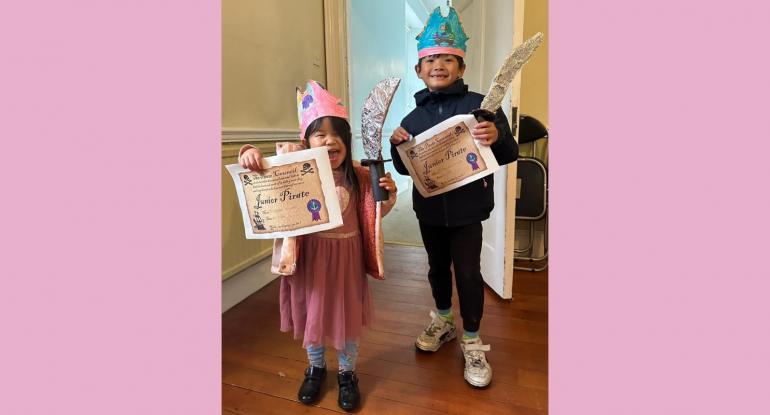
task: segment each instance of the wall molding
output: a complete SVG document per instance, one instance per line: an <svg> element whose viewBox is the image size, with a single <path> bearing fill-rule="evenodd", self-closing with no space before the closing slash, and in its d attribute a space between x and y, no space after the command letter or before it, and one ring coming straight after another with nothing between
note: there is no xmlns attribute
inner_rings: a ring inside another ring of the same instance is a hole
<svg viewBox="0 0 770 415"><path fill-rule="evenodd" d="M277 141L296 140L299 138L299 134L298 130L290 129L223 129L221 133L221 138L223 143L235 143L261 141Z"/></svg>

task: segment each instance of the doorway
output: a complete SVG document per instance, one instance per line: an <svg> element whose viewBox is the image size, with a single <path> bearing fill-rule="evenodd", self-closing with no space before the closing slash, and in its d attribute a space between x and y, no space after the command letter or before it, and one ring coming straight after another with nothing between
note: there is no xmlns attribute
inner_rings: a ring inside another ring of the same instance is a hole
<svg viewBox="0 0 770 415"><path fill-rule="evenodd" d="M401 82L391 104L382 132L383 158L389 158L389 138L402 119L415 107L413 95L426 86L416 76L413 68L417 61L416 38L430 12L436 7L447 2L438 0L369 1L365 0L348 0L349 64L351 123L354 132L353 159L365 159L361 138L361 112L364 101L375 84L386 77L399 77ZM392 163L386 163L386 171L391 173L399 190L396 206L383 221L383 234L386 242L405 245L422 246L418 223L412 208L412 196L413 184L411 178L396 172Z"/></svg>
<svg viewBox="0 0 770 415"><path fill-rule="evenodd" d="M348 50L351 123L354 132L353 155L355 159L365 158L362 147L360 115L364 101L375 84L386 77L400 77L402 81L393 99L383 130L383 157L389 156L389 137L406 114L416 106L412 95L425 87L414 71L414 65L418 62L415 38L420 32L430 13L437 7L441 7L443 16L448 14L447 0L420 0L386 1L348 0ZM512 48L514 36L514 2L499 0L460 0L449 3L457 10L469 39L464 80L471 90L485 94L501 62ZM484 240L482 251L482 273L487 284L504 299L512 298L512 271L504 272L513 259L513 237L509 240L510 247L506 247L506 234L514 235L515 220L506 221L516 200L506 197L508 174L516 175L515 163L495 172L495 207L489 219L483 222ZM383 221L383 232L386 243L404 244L422 246L418 223L412 208L411 196L413 185L411 178L397 173L391 163L386 163L386 171L391 173L399 189L397 206ZM510 92L502 106L510 122L511 112Z"/></svg>

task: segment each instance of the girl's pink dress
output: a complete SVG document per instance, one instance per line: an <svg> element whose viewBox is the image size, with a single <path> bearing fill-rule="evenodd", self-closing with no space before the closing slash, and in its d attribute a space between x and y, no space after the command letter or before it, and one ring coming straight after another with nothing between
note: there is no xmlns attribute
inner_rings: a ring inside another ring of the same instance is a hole
<svg viewBox="0 0 770 415"><path fill-rule="evenodd" d="M336 350L344 349L345 341L357 339L361 335L362 327L369 324L374 315L364 265L361 234L359 228L356 197L352 195L340 174L335 173L335 181L343 219L343 227L300 237L301 246L295 275L281 277L280 294L281 332L293 331L295 340L303 337L303 347L323 345L325 339L330 339Z"/></svg>

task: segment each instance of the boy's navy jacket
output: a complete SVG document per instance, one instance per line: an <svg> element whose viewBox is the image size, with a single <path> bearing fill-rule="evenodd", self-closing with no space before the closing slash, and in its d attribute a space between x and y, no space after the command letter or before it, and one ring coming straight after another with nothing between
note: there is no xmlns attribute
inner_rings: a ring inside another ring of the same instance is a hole
<svg viewBox="0 0 770 415"><path fill-rule="evenodd" d="M428 198L422 197L417 190L413 188L413 207L420 222L432 226L461 226L479 222L488 218L494 206L493 174L448 192ZM468 114L473 110L479 108L484 96L478 93L470 92L461 78L445 89L431 92L427 88L415 93L416 108L402 120L401 125L411 136L416 136L439 123L455 115ZM497 141L490 147L498 163L502 165L515 161L518 156L518 145L514 139L506 117L501 109L497 110L495 122L499 135ZM394 145L391 145L391 154L396 170L403 175L408 175L408 171L404 165Z"/></svg>

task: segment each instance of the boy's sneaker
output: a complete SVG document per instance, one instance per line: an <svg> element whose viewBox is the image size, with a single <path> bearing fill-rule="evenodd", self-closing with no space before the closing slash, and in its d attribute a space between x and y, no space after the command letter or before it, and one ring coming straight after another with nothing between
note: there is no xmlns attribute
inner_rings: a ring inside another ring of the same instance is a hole
<svg viewBox="0 0 770 415"><path fill-rule="evenodd" d="M453 320L448 320L441 317L431 309L430 316L432 320L428 327L419 335L415 343L415 345L419 350L433 352L437 351L441 345L455 338L456 336L456 328Z"/></svg>
<svg viewBox="0 0 770 415"><path fill-rule="evenodd" d="M490 350L490 345L484 345L479 337L461 340L460 345L464 356L465 362L464 377L467 382L473 386L481 388L485 387L490 383L492 376L492 370L485 356L485 352Z"/></svg>

